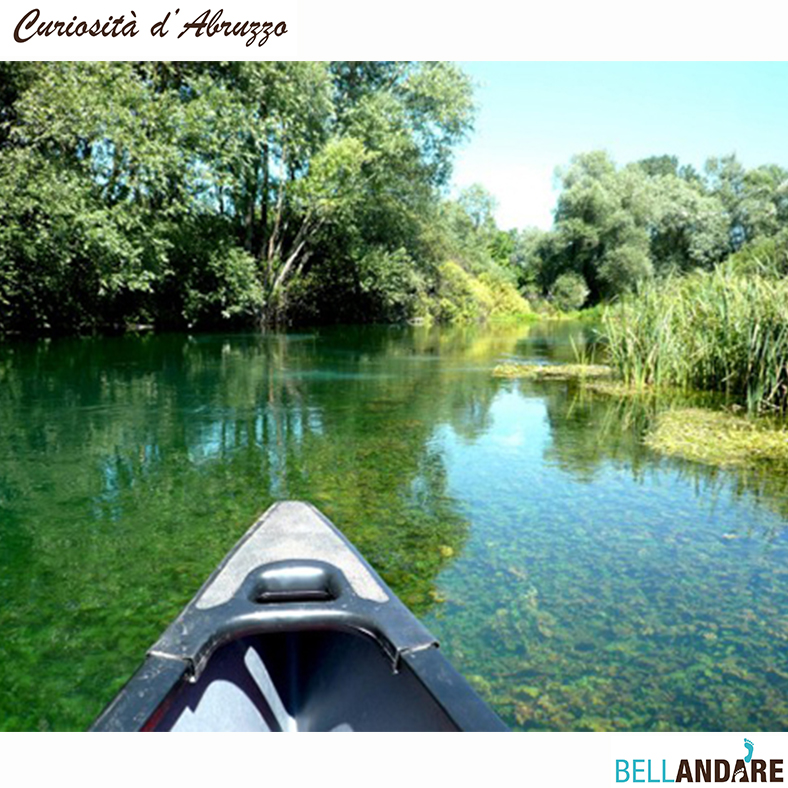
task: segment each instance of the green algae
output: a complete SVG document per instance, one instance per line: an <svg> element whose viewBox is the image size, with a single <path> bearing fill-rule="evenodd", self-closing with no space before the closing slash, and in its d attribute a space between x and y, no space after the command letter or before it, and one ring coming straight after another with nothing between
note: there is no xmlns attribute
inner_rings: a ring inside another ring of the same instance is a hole
<svg viewBox="0 0 788 788"><path fill-rule="evenodd" d="M559 381L595 379L613 377L613 369L605 365L583 364L542 364L504 363L496 366L491 373L494 377L511 379L526 378L548 381L552 380Z"/></svg>
<svg viewBox="0 0 788 788"><path fill-rule="evenodd" d="M645 438L646 445L663 454L716 466L744 465L772 461L788 462L788 429L785 424L763 419L750 419L728 412L707 410L695 408L685 408L666 411L660 415L653 430Z"/></svg>
<svg viewBox="0 0 788 788"><path fill-rule="evenodd" d="M440 639L443 650L486 700L516 729L531 730L777 730L788 725L788 539L788 475L772 462L719 468L658 454L643 443L662 412L682 405L682 399L602 397L584 386L547 386L538 380L490 378L491 369L504 358L542 364L572 362L574 342L588 341L585 327L557 323L514 327L446 329L337 328L303 335L154 337L19 344L0 349L0 571L3 683L0 687L0 725L6 729L83 729L133 671L152 642L256 515L275 498L309 499L329 514Z"/></svg>

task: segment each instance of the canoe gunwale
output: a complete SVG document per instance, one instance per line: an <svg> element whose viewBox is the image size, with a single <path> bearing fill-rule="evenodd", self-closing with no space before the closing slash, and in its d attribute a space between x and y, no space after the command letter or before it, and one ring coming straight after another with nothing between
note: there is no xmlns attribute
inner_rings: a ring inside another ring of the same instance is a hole
<svg viewBox="0 0 788 788"><path fill-rule="evenodd" d="M343 595L331 602L269 603L255 606L247 600L235 600L213 609L209 616L193 611L186 611L148 653L152 656L181 660L186 664L189 680L197 681L213 653L225 643L251 635L321 629L350 632L366 636L374 640L389 659L393 672L397 670L401 658L405 653L438 646L437 641L431 636L424 637L421 626L415 628L412 621L398 615L399 611L388 609L384 618L378 605L371 605Z"/></svg>
<svg viewBox="0 0 788 788"><path fill-rule="evenodd" d="M233 641L261 635L322 630L350 633L373 641L384 654L393 674L403 669L413 673L436 704L447 712L462 730L507 730L498 717L479 699L459 674L438 651L438 641L393 593L338 529L311 505L297 502L276 503L252 526L148 652L144 663L91 727L95 731L152 729L167 709L182 682L197 683L216 650ZM268 540L260 538L273 521L280 529L292 522L315 544L329 546L330 561L295 556L283 558L281 549L275 550L273 562ZM216 589L233 588L228 600L216 605Z"/></svg>
<svg viewBox="0 0 788 788"><path fill-rule="evenodd" d="M439 646L437 640L393 593L344 535L312 505L299 502L280 502L272 506L257 520L225 558L181 613L149 650L148 655L185 660L190 680L197 680L212 654L223 644L244 635L303 629L335 629L356 632L374 639L391 662L392 670L396 671L402 655L410 651ZM304 558L300 554L302 547L296 545L297 554L284 558L280 549L273 552L278 560L271 561L273 544L260 542L273 526L286 526L290 523L301 530L301 543L311 541L330 545L332 561ZM235 590L227 602L206 607L205 601L238 565L242 570L235 579ZM262 592L276 581L278 589L290 590L293 601L259 601ZM325 590L328 597L318 601L297 600L304 589ZM360 584L358 577L359 568L365 574ZM356 573L355 583L347 576Z"/></svg>

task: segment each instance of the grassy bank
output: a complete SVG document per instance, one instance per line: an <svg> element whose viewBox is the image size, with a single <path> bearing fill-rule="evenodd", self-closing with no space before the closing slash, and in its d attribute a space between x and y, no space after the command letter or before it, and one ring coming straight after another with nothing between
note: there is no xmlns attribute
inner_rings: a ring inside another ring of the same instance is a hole
<svg viewBox="0 0 788 788"><path fill-rule="evenodd" d="M680 278L671 278L643 286L637 295L627 297L606 312L603 318L604 331L609 345L609 360L624 382L630 387L667 386L688 390L719 391L742 402L750 412L788 409L788 282L754 275L744 277L723 266L710 273L699 272Z"/></svg>

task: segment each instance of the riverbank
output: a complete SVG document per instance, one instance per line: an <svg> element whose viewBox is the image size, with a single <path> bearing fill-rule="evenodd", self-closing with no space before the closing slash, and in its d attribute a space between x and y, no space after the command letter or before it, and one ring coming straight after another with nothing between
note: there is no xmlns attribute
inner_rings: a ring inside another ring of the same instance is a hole
<svg viewBox="0 0 788 788"><path fill-rule="evenodd" d="M603 313L603 335L610 363L624 383L634 388L673 387L685 390L717 391L744 405L750 413L788 411L788 280L751 273L741 276L732 265L721 265L710 272L700 271L643 285L636 295L628 296Z"/></svg>

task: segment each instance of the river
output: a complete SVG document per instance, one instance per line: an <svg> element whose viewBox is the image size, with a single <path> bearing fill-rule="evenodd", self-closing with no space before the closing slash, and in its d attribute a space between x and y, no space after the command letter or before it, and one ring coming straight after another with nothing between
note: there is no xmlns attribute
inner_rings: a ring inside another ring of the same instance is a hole
<svg viewBox="0 0 788 788"><path fill-rule="evenodd" d="M494 379L492 367L504 360L573 361L573 344L590 348L594 330L581 324L551 323L470 328L336 327L296 333L134 336L0 343L0 727L7 729L84 729L137 667L147 649L255 517L275 499L308 499L331 517L440 640L448 657L510 726L524 730L783 730L788 724L788 475L784 468L732 473L659 457L641 444L655 409L585 392L574 385Z"/></svg>

